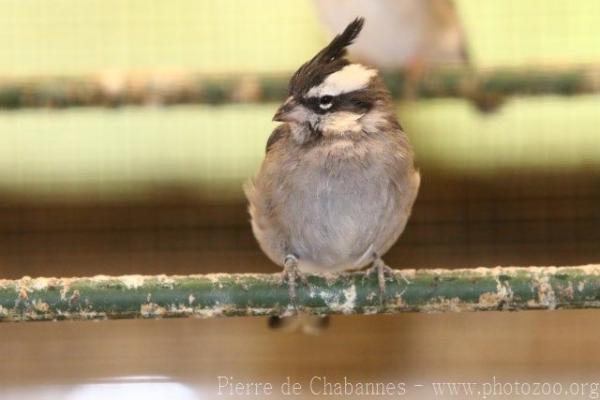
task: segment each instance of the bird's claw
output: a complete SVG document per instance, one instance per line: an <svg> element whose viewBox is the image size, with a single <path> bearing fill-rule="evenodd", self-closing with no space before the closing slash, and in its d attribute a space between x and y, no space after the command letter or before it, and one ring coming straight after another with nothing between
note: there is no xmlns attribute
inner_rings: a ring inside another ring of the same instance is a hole
<svg viewBox="0 0 600 400"><path fill-rule="evenodd" d="M297 309L297 281L300 280L304 284L308 284L307 280L305 276L299 272L298 265L298 258L292 255L287 255L284 260L284 269L282 273L282 282L288 284L288 293L290 301L294 308Z"/></svg>
<svg viewBox="0 0 600 400"><path fill-rule="evenodd" d="M394 274L393 269L386 265L381 258L377 257L373 262L372 266L366 270L367 276L377 274L379 290L379 294L380 304L383 304L383 300L385 295L386 282L385 281L386 277L392 277Z"/></svg>

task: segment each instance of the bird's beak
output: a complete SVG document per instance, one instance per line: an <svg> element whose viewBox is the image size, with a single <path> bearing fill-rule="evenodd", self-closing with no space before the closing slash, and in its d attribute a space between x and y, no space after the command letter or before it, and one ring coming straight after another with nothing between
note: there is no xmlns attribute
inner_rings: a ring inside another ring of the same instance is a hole
<svg viewBox="0 0 600 400"><path fill-rule="evenodd" d="M282 122L300 122L303 115L304 114L302 109L303 107L295 100L293 96L290 96L280 107L277 111L273 117L273 121Z"/></svg>

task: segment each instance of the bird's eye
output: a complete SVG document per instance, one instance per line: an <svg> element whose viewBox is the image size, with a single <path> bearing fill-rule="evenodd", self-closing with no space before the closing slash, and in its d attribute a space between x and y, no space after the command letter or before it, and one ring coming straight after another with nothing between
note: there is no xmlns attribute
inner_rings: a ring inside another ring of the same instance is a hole
<svg viewBox="0 0 600 400"><path fill-rule="evenodd" d="M319 98L319 104L320 108L324 110L329 109L332 105L332 100L333 100L332 96L328 95L326 95Z"/></svg>

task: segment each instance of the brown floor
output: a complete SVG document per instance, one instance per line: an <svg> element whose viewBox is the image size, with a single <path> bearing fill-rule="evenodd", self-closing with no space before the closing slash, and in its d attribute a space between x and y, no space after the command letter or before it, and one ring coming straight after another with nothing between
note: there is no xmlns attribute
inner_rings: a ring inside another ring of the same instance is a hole
<svg viewBox="0 0 600 400"><path fill-rule="evenodd" d="M144 376L163 376L199 390L207 397L217 396L219 375L232 377L237 381L283 383L288 375L307 388L313 376L323 376L332 381L338 381L344 377L357 382L403 382L428 385L437 381L488 381L494 378L510 381L598 381L600 349L597 345L599 324L596 311L555 311L557 312L485 313L421 315L335 317L327 331L319 337L268 331L264 319L247 318L204 320L123 321L10 324L0 326L2 363L0 369L0 388L29 387L33 385L73 385L96 382L100 378ZM431 388L410 388L412 395L430 394Z"/></svg>

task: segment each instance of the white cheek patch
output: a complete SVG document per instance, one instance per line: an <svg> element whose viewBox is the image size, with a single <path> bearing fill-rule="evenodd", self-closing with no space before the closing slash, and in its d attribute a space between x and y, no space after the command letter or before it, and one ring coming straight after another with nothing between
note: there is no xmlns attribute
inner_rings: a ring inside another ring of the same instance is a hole
<svg viewBox="0 0 600 400"><path fill-rule="evenodd" d="M307 97L318 97L326 95L333 96L358 90L365 88L373 76L377 75L377 70L366 68L365 66L358 64L351 64L330 75L319 85L310 89L307 94Z"/></svg>
<svg viewBox="0 0 600 400"><path fill-rule="evenodd" d="M316 127L326 136L338 134L353 133L361 131L362 127L359 120L363 115L349 112L340 112L342 111L329 114L322 117L319 120Z"/></svg>

